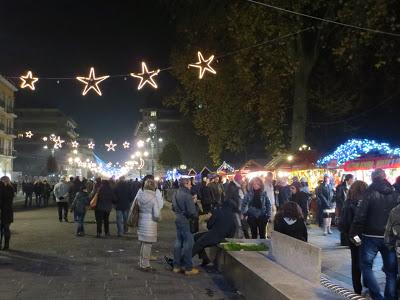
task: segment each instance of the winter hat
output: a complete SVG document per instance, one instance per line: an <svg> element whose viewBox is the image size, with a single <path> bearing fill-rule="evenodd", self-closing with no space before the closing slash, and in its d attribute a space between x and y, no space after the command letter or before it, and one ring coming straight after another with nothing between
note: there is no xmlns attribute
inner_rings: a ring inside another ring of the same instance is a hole
<svg viewBox="0 0 400 300"><path fill-rule="evenodd" d="M240 173L236 173L234 177L234 181L240 184L243 182L243 179L241 174Z"/></svg>

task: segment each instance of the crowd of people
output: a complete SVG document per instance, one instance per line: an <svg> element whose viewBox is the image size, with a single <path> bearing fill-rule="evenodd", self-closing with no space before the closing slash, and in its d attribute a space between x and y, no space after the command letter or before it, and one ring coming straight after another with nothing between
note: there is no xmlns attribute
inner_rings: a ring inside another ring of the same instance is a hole
<svg viewBox="0 0 400 300"><path fill-rule="evenodd" d="M157 225L160 220L167 189L175 189L171 200L172 209L175 214L176 236L172 257L165 257L173 272L195 275L200 271L193 266L193 257L198 255L204 266L210 263L204 248L217 245L228 238L266 239L273 230L303 241L308 242L307 224L311 214L320 227L324 236L332 233L332 222L341 231L340 244L349 246L351 255L353 287L356 294L361 294L363 287L367 288L372 299L397 299L398 256L400 256L400 176L393 186L387 181L385 172L379 168L372 173L372 181L370 185L347 174L339 185L335 187L331 178L326 174L312 195L305 179L294 177L290 185L286 178L276 180L270 171L265 178L255 177L248 181L238 173L230 179L222 178L216 174L210 174L206 177L183 177L179 181L159 183L155 181L153 176L147 175L140 181L127 180L123 177L117 179L103 180L99 178L94 181L76 178L63 177L53 188L46 181L24 182L22 188L26 196L26 206L30 205L34 193L37 206L48 205L49 193L53 192L57 204L59 221L68 221L68 212L73 210L77 236L83 236L85 215L89 206L93 209L96 221L97 237L110 236L109 221L110 213L114 207L116 212L117 235L122 236L128 232L128 221L136 204L138 208L138 218L137 231L140 244L140 255L139 266L141 270L149 271L153 270L150 264L152 246L157 240ZM1 231L1 249L9 249L10 233L10 225L13 220L12 204L16 189L7 176L1 178L0 187ZM382 295L372 268L374 260L379 251L383 261L383 270L386 275L386 289ZM311 208L313 200L316 206Z"/></svg>

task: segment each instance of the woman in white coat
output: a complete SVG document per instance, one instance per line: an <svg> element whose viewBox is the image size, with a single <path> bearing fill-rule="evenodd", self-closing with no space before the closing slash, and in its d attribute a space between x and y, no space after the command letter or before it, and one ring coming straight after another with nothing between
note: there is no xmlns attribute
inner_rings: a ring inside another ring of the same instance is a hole
<svg viewBox="0 0 400 300"><path fill-rule="evenodd" d="M145 182L143 191L137 194L136 201L138 201L139 211L139 219L137 232L139 240L141 244L139 266L141 270L148 271L152 270L150 265L151 249L153 243L157 242L157 223L160 219L161 210L163 206L163 200L160 194L156 192L156 185L155 180L149 179Z"/></svg>

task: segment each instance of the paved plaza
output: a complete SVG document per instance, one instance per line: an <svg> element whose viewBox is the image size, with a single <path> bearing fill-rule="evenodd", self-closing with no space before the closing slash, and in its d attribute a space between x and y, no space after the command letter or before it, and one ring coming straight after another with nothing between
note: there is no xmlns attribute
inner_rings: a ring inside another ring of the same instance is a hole
<svg viewBox="0 0 400 300"><path fill-rule="evenodd" d="M189 299L243 299L225 281L223 277L212 269L204 270L197 277L187 277L181 274L173 274L161 260L164 255L170 255L175 236L173 217L168 208L164 209L163 219L159 228L159 241L154 247L154 255L158 256L158 260L151 263L158 270L154 273L145 273L137 269L139 246L135 233L122 238L116 238L116 224L111 224L111 237L99 239L95 238L94 211L88 211L85 230L88 234L84 237L74 237L74 223L59 223L55 206L38 209L16 211L15 220L12 226L11 252L0 251L0 299ZM114 212L109 219L115 220Z"/></svg>
<svg viewBox="0 0 400 300"><path fill-rule="evenodd" d="M331 235L323 236L321 229L316 226L311 226L308 228L309 232L309 242L321 248L322 250L322 273L335 282L340 285L353 291L352 285L351 272L351 259L350 250L346 247L340 246L340 234L337 229L333 229L333 234ZM385 275L382 271L382 265L383 267L382 259L379 252L376 259L375 259L373 268L377 279L381 286L382 292L385 284Z"/></svg>

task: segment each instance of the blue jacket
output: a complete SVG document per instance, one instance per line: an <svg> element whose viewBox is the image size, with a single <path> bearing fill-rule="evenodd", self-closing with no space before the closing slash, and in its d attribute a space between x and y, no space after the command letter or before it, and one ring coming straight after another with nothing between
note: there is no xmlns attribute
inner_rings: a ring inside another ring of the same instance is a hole
<svg viewBox="0 0 400 300"><path fill-rule="evenodd" d="M194 218L198 217L198 213L191 194L190 189L180 187L173 198L172 205L174 213L175 211L176 217L176 222L181 223L188 223L190 218Z"/></svg>
<svg viewBox="0 0 400 300"><path fill-rule="evenodd" d="M241 211L243 215L245 215L252 216L257 218L261 216L265 216L269 219L271 215L271 203L267 195L266 191L262 191L261 194L261 201L262 205L261 209L257 208L253 206L254 191L250 190L244 197L243 202L242 200Z"/></svg>

